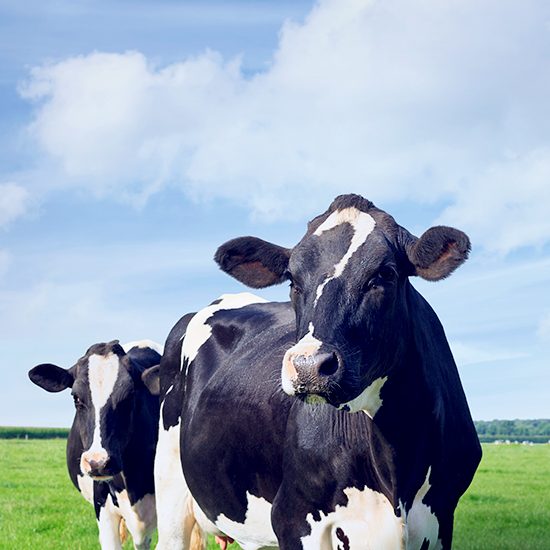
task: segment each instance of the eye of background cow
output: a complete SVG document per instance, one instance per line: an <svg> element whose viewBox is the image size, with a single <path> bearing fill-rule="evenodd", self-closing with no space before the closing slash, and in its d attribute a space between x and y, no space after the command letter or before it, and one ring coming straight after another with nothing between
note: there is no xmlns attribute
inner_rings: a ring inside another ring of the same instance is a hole
<svg viewBox="0 0 550 550"><path fill-rule="evenodd" d="M81 410L85 408L85 404L84 403L77 395L73 394L73 399L75 407L77 410Z"/></svg>
<svg viewBox="0 0 550 550"><path fill-rule="evenodd" d="M302 294L302 288L297 284L292 275L290 271L286 270L284 276L289 280L290 284L290 288L291 296L293 295L297 295Z"/></svg>

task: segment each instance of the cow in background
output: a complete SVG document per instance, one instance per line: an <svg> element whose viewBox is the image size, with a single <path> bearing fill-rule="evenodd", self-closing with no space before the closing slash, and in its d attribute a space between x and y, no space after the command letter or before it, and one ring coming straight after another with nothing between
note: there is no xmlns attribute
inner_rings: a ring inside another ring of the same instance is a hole
<svg viewBox="0 0 550 550"><path fill-rule="evenodd" d="M49 392L57 392L70 388L76 411L67 442L67 462L70 478L75 486L94 507L99 529L99 538L102 549L120 549L124 524L132 536L135 547L140 550L149 548L156 521L153 468L157 441L159 416L158 379L158 368L162 354L162 346L149 340L133 342L123 345L115 341L95 344L69 369L50 364L40 364L28 372L32 382Z"/></svg>
<svg viewBox="0 0 550 550"><path fill-rule="evenodd" d="M303 239L291 250L250 236L232 240L221 246L215 256L222 270L254 289L290 281L290 303L269 303L250 294L226 295L194 315L182 318L167 343L160 374L163 402L157 464L176 466L173 455L180 454L182 468L157 489L166 524L159 532L159 549L187 548L194 519L214 536L224 532L248 550L278 546L283 549L390 549L424 550L451 549L454 509L469 485L481 458L481 450L457 370L442 327L434 311L409 282L415 275L434 282L445 278L466 260L470 249L469 237L457 229L440 226L429 229L418 239L367 200L354 194L337 197L328 210L311 221Z"/></svg>

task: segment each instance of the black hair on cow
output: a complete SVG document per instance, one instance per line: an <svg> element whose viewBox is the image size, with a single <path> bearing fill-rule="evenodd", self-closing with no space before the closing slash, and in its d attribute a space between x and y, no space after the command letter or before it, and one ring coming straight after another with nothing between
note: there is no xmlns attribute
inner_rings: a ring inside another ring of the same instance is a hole
<svg viewBox="0 0 550 550"><path fill-rule="evenodd" d="M444 226L436 226L429 229L418 239L412 240L407 248L407 255L415 270L415 274L427 280L436 281L446 278L468 258L471 246L468 236L458 229Z"/></svg>
<svg viewBox="0 0 550 550"><path fill-rule="evenodd" d="M286 273L290 250L268 242L258 238L250 237L240 237L229 241L218 248L214 258L222 270L248 286L255 288L261 288L281 283L287 279Z"/></svg>
<svg viewBox="0 0 550 550"><path fill-rule="evenodd" d="M333 212L337 210L342 210L346 208L355 208L361 211L366 212L371 209L375 208L374 204L370 201L359 195L355 194L347 194L343 195L340 195L335 198L329 207L327 212Z"/></svg>

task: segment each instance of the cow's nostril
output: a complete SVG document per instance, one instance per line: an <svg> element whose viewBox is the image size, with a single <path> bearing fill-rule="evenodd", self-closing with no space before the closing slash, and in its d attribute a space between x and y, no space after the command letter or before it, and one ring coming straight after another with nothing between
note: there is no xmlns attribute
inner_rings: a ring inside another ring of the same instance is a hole
<svg viewBox="0 0 550 550"><path fill-rule="evenodd" d="M318 371L320 375L326 376L330 376L336 373L338 369L338 359L335 353L326 354L326 357L322 358L319 364Z"/></svg>

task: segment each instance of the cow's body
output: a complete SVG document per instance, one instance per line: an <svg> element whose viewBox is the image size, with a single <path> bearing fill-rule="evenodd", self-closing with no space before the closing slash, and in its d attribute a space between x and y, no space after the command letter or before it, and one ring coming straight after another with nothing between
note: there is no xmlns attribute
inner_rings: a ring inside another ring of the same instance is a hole
<svg viewBox="0 0 550 550"><path fill-rule="evenodd" d="M307 239L329 230L332 241L345 240L345 247L335 255L332 269L325 269L311 290L287 303L267 303L249 294L225 296L174 329L173 340L183 337L183 345L165 353L166 369L161 431L168 435L157 452L167 457L179 452L184 475L172 488L179 500L166 521L176 525L192 511L202 528L215 534L221 532L237 540L247 550L266 547L326 549L419 549L451 548L454 508L472 478L480 458L480 448L449 346L435 313L403 276L395 276L363 264L362 270L383 273L374 285L369 281L369 296L349 310L353 295L338 278L347 273L346 264L363 245L377 242L367 239L376 223L391 226L373 206L355 197L344 197L310 225ZM308 281L297 265L314 266L316 258L308 247L281 252L266 243L243 238L244 243L232 242L217 258L223 269L252 286L266 286L285 273L285 256L290 256L289 267L305 286ZM186 547L187 539L173 526L170 538L159 531L159 548ZM395 259L395 270L401 269L405 259ZM445 274L445 266L437 265L436 270ZM265 244L273 255L266 259ZM324 242L312 239L317 248ZM358 308L368 320L357 316ZM395 308L399 316L389 318Z"/></svg>
<svg viewBox="0 0 550 550"><path fill-rule="evenodd" d="M148 550L156 523L154 477L153 472L159 414L159 398L150 393L141 379L144 372L149 372L159 365L163 347L148 340L121 345L116 342L93 345L72 369L67 370L51 365L42 365L31 370L31 380L49 391L59 391L72 386L77 410L67 442L67 464L71 480L75 486L94 507L99 529L100 544L103 549L120 549L124 525L131 534L136 548ZM61 383L64 387L52 385L52 377L63 375L63 370L70 376Z"/></svg>

